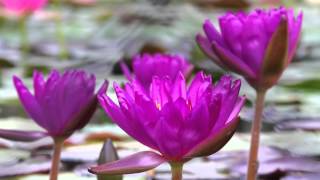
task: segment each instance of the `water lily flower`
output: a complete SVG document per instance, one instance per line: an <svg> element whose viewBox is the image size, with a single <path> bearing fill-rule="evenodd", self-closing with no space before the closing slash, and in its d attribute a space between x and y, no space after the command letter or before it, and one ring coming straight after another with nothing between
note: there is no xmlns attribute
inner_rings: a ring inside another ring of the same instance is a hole
<svg viewBox="0 0 320 180"><path fill-rule="evenodd" d="M47 0L2 0L1 2L7 11L15 13L17 15L21 15L30 14L36 11L41 9L47 4Z"/></svg>
<svg viewBox="0 0 320 180"><path fill-rule="evenodd" d="M133 58L132 67L133 70L132 74L127 66L123 63L121 63L121 67L127 79L130 81L134 79L145 89L149 89L149 87L152 81L152 76L157 76L161 77L168 76L173 80L176 78L180 71L187 77L191 74L193 67L186 59L181 56L177 55L162 54L158 53L158 54L151 55L149 54L137 55Z"/></svg>
<svg viewBox="0 0 320 180"><path fill-rule="evenodd" d="M14 76L13 81L22 104L29 115L36 123L47 131L50 136L55 137L69 137L75 130L80 129L87 124L95 110L97 105L97 99L94 92L95 88L95 76L86 74L84 71L74 70L70 70L60 74L57 70L53 70L49 75L49 77L45 80L42 73L35 71L33 76L34 96L18 77ZM105 85L99 91L105 91Z"/></svg>
<svg viewBox="0 0 320 180"><path fill-rule="evenodd" d="M248 14L242 13L227 13L219 18L220 34L210 20L206 20L203 25L205 36L198 34L196 38L198 44L201 48L214 62L222 67L230 70L244 76L251 85L256 89L267 89L273 86L278 80L284 70L291 61L295 53L301 32L302 20L302 12L295 18L293 9L286 9L282 7L276 9L266 10L258 9Z"/></svg>
<svg viewBox="0 0 320 180"><path fill-rule="evenodd" d="M148 92L141 90L136 81L132 81L126 84L122 90L117 83L114 84L114 89L117 95L119 105L111 100L109 96L105 94L101 94L98 96L100 103L111 119L132 137L141 143L153 149L153 151L146 151L137 153L123 159L95 167L90 168L89 171L96 174L106 174L110 175L121 174L136 173L152 169L167 161L172 167L173 176L176 180L181 178L182 164L195 157L211 155L224 146L232 136L236 128L239 121L238 115L245 101L245 97L239 97L240 80L234 80L229 76L222 77L219 82L212 86L212 78L201 72L196 75L191 84L187 87L185 78L182 73L179 73L176 79L172 80L169 76L162 77L154 76Z"/></svg>
<svg viewBox="0 0 320 180"><path fill-rule="evenodd" d="M24 84L21 79L15 76L13 78L14 84L21 102L25 110L36 123L47 131L47 134L54 139L54 148L53 163L51 171L51 180L57 179L58 168L60 157L60 153L64 140L68 137L75 131L84 127L89 121L96 109L97 105L97 97L94 92L96 83L95 82L95 76L91 75L79 70L71 70L67 71L62 74L55 70L53 70L49 75L49 77L45 80L42 73L35 71L33 77L34 94L32 94ZM107 82L105 82L99 90L98 93L102 93L106 91L107 87Z"/></svg>
<svg viewBox="0 0 320 180"><path fill-rule="evenodd" d="M296 18L293 9L288 9L281 7L276 9L264 10L259 9L249 13L228 13L219 18L220 34L210 20L205 21L203 27L206 36L197 35L196 39L198 44L206 55L212 59L215 63L223 68L228 69L243 76L256 91L257 94L254 119L251 132L251 144L247 178L248 180L252 180L256 179L256 174L258 166L257 158L259 143L261 120L264 104L265 95L268 89L275 85L278 81L286 67L289 65L296 51L302 27L302 22L303 16L301 12Z"/></svg>

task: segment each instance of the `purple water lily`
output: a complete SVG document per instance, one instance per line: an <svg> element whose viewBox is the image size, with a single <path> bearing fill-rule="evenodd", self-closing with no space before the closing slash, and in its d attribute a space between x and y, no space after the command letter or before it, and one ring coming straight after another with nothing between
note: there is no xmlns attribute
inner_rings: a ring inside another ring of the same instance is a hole
<svg viewBox="0 0 320 180"><path fill-rule="evenodd" d="M190 75L192 71L193 67L186 59L181 56L177 55L161 54L157 54L151 55L149 54L137 55L133 58L132 67L133 71L132 74L127 66L122 62L121 67L126 77L129 81L133 80L133 79L137 81L143 88L148 89L152 81L152 76L157 76L161 77L168 76L174 80L177 76L179 72L182 72L186 77Z"/></svg>
<svg viewBox="0 0 320 180"><path fill-rule="evenodd" d="M18 95L25 110L36 123L47 131L50 136L55 137L67 137L72 134L75 130L80 129L87 124L95 110L97 105L97 99L94 92L95 88L95 75L89 75L82 71L73 70L60 74L58 71L54 70L49 75L49 77L45 80L42 73L35 71L33 76L34 94L32 94L19 78L15 76L13 79ZM105 84L99 91L106 91L106 86Z"/></svg>
<svg viewBox="0 0 320 180"><path fill-rule="evenodd" d="M230 70L243 76L256 91L257 95L255 109L255 114L251 132L251 143L247 179L252 180L256 179L256 174L258 167L257 157L259 145L259 140L261 125L261 120L264 104L265 95L268 89L274 86L278 81L286 67L289 65L295 53L302 28L302 22L303 16L301 12L296 18L293 9L288 9L281 7L276 9L266 10L259 9L247 14L245 13L228 13L219 18L220 34L208 19L203 26L205 36L197 35L196 40L203 51L217 64L222 67Z"/></svg>
<svg viewBox="0 0 320 180"><path fill-rule="evenodd" d="M42 73L35 71L33 77L34 94L31 93L21 80L15 76L12 78L21 102L25 110L36 123L47 131L47 134L53 137L54 141L54 152L50 178L52 180L57 179L57 175L60 158L60 153L64 140L72 134L76 130L83 128L89 121L96 109L97 105L97 97L94 92L96 83L95 82L95 75L89 75L83 71L77 70L71 70L67 71L62 74L55 70L53 70L49 75L49 77L45 80ZM107 82L105 82L99 90L98 93L102 93L106 91L107 87Z"/></svg>
<svg viewBox="0 0 320 180"><path fill-rule="evenodd" d="M245 97L239 97L240 84L240 80L235 81L229 76L222 77L218 83L212 86L212 78L201 72L196 75L191 84L187 87L185 79L181 72L175 80L171 80L169 76L163 77L154 76L148 92L142 91L135 80L126 84L123 89L116 84L113 85L118 98L119 106L114 102L105 94L100 94L99 99L100 103L111 119L132 137L157 152L151 151L147 151L138 153L121 160L95 167L90 168L90 171L97 174L116 174L135 173L145 171L156 167L165 162L169 162L173 169L173 176L179 178L181 172L182 164L194 157L205 156L215 153L226 144L233 134L239 121L238 115L245 101Z"/></svg>
<svg viewBox="0 0 320 180"><path fill-rule="evenodd" d="M291 61L295 53L300 35L302 23L302 12L295 18L293 9L286 9L282 7L276 9L264 10L259 9L247 14L245 13L228 13L219 18L220 34L210 20L205 20L203 27L206 36L198 34L196 40L203 51L217 64L222 67L243 75L254 88L269 88L275 84L285 68Z"/></svg>

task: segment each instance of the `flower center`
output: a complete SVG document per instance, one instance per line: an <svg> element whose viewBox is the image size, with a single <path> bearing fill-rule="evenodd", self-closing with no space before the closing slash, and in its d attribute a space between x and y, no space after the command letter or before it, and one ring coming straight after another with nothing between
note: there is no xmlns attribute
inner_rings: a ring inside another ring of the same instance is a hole
<svg viewBox="0 0 320 180"><path fill-rule="evenodd" d="M155 104L156 104L156 108L159 110L161 110L161 104L160 103L156 101Z"/></svg>

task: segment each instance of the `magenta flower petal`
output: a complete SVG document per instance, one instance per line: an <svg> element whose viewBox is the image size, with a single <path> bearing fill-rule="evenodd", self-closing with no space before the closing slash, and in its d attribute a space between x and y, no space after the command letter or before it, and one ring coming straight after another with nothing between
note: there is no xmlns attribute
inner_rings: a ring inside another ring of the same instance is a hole
<svg viewBox="0 0 320 180"><path fill-rule="evenodd" d="M256 15L252 15L247 18L251 20L249 20L243 25L246 27L251 27L241 33L242 39L241 43L241 49L242 49L240 54L237 54L238 57L242 57L242 60L251 67L251 68L257 75L259 72L261 63L262 63L266 47L268 46L269 36L267 32L263 33L260 33L265 31L264 22L264 21L256 17Z"/></svg>
<svg viewBox="0 0 320 180"><path fill-rule="evenodd" d="M179 136L178 139L181 139L182 144L184 153L188 152L191 149L198 143L203 139L207 137L210 132L211 128L210 127L210 113L207 105L205 101L201 101L194 109L191 113L189 118L185 118L187 119L183 122L183 132L179 133L184 135L183 136Z"/></svg>
<svg viewBox="0 0 320 180"><path fill-rule="evenodd" d="M41 110L41 107L34 97L26 87L23 83L18 77L14 76L13 78L15 87L16 89L21 102L22 103L25 110L38 125L46 129L48 126L45 120L44 121L44 116Z"/></svg>
<svg viewBox="0 0 320 180"><path fill-rule="evenodd" d="M101 86L98 90L97 94L96 92L96 96L97 96L103 93L106 93L107 90L109 85L109 81L105 80Z"/></svg>
<svg viewBox="0 0 320 180"><path fill-rule="evenodd" d="M220 93L221 97L221 107L225 107L221 109L220 110L219 118L218 118L212 131L215 131L219 129L224 126L227 121L230 114L237 104L239 91L240 91L241 81L239 80L232 82L232 78L229 76L223 76L220 80L218 84L216 86L214 90L223 93ZM243 103L241 106L242 107Z"/></svg>
<svg viewBox="0 0 320 180"><path fill-rule="evenodd" d="M214 42L213 41L212 46L213 50L221 60L222 63L226 66L230 68L231 70L243 75L246 77L253 78L255 77L255 74L253 70L246 64L228 50L224 48L218 44Z"/></svg>
<svg viewBox="0 0 320 180"><path fill-rule="evenodd" d="M121 69L125 76L129 81L132 81L132 75L129 68L128 67L124 62L121 62L120 65Z"/></svg>
<svg viewBox="0 0 320 180"><path fill-rule="evenodd" d="M99 97L99 99L100 103L104 109L109 115L113 121L113 122L117 124L131 136L133 137L142 143L150 147L155 147L154 143L149 137L147 133L143 128L142 130L143 127L140 122L134 122L130 124L126 123L130 120L128 116L125 115L121 108L116 105L109 97L103 94L102 93ZM136 132L141 132L139 133L134 133Z"/></svg>
<svg viewBox="0 0 320 180"><path fill-rule="evenodd" d="M92 98L88 104L82 109L80 110L75 118L66 125L65 129L65 133L68 134L72 133L73 131L77 129L81 129L88 123L90 119L93 115L97 107L98 103L97 95L99 94L106 93L108 86L109 81L104 81L104 82L99 89L96 96L92 97Z"/></svg>
<svg viewBox="0 0 320 180"><path fill-rule="evenodd" d="M41 99L42 95L43 97L45 86L45 81L42 73L38 72L39 71L34 71L33 76L33 81L34 91L34 95L37 100Z"/></svg>
<svg viewBox="0 0 320 180"><path fill-rule="evenodd" d="M213 25L209 19L205 20L205 21L203 25L203 29L205 33L208 38L209 42L210 43L214 41L221 45L222 46L224 46L224 43L222 38L220 34Z"/></svg>
<svg viewBox="0 0 320 180"><path fill-rule="evenodd" d="M154 76L152 83L150 86L150 96L155 103L158 108L163 106L171 100L172 100L171 94L170 93L168 89L168 87L170 84L171 83L169 79L167 78L160 78L156 76Z"/></svg>
<svg viewBox="0 0 320 180"><path fill-rule="evenodd" d="M207 156L212 154L220 150L229 140L232 136L235 131L237 126L239 122L239 118L236 118L236 119L230 122L226 125L224 129L222 129L218 132L206 139L195 147L195 148L188 152L185 156L190 158L192 157Z"/></svg>
<svg viewBox="0 0 320 180"><path fill-rule="evenodd" d="M245 97L241 97L240 100L239 98L235 106L234 107L234 108L230 114L230 116L229 116L227 121L225 122L227 123L231 122L233 120L237 117L241 110L246 100L246 98Z"/></svg>
<svg viewBox="0 0 320 180"><path fill-rule="evenodd" d="M142 172L156 168L158 166L166 161L163 157L156 153L151 151L143 151L145 152L140 152L132 155L120 160L105 164L94 167L89 168L89 172L96 174L116 175L125 174L137 173Z"/></svg>
<svg viewBox="0 0 320 180"><path fill-rule="evenodd" d="M220 28L222 36L226 46L224 47L228 47L233 54L238 55L242 53L241 41L238 40L242 38L241 36L242 36L241 32L242 32L244 28L242 22L241 17L238 18L238 17L230 13L227 13L226 15L220 18L219 19ZM215 41L213 42L216 42L217 44L219 43ZM220 46L224 46L220 44L219 44Z"/></svg>
<svg viewBox="0 0 320 180"><path fill-rule="evenodd" d="M232 136L235 131L240 119L236 116L233 115L240 113L239 112L245 101L245 97L242 97L237 104L235 109L234 109L224 127L219 129L220 130L210 133L212 134L198 144L185 155L187 157L207 156L216 152L220 150L229 140Z"/></svg>
<svg viewBox="0 0 320 180"><path fill-rule="evenodd" d="M184 77L182 73L178 73L180 74L177 76L173 86L173 90L172 91L171 96L173 99L173 101L178 100L176 99L180 98L186 99L187 94L186 89L187 89L186 86L186 79L185 81Z"/></svg>
<svg viewBox="0 0 320 180"><path fill-rule="evenodd" d="M203 52L213 61L222 68L225 69L225 66L224 65L217 56L212 50L212 46L210 41L206 38L201 35L202 34L197 34L196 39L196 43L197 41L198 45Z"/></svg>
<svg viewBox="0 0 320 180"><path fill-rule="evenodd" d="M182 145L179 141L180 137L179 136L180 132L182 129L183 116L180 112L179 107L176 106L174 102L170 101L163 106L160 113L162 118L157 122L154 128L153 138L154 138L157 143L160 152L168 159L177 159L181 158L180 156L182 153ZM163 139L167 139L164 142Z"/></svg>
<svg viewBox="0 0 320 180"><path fill-rule="evenodd" d="M106 95L104 94L100 94L98 97L100 103L104 109L109 115L114 122L114 123L118 124L121 128L128 132L131 132L131 130L128 123L127 125L126 123L127 119L121 111L119 107Z"/></svg>
<svg viewBox="0 0 320 180"><path fill-rule="evenodd" d="M45 137L48 136L46 133L37 131L26 131L14 130L10 130L0 129L0 137L6 139L14 141L18 141L29 142L37 140Z"/></svg>
<svg viewBox="0 0 320 180"><path fill-rule="evenodd" d="M192 81L192 82L188 89L187 94L189 102L192 106L193 105L197 104L198 100L203 96L203 94L208 88L212 83L212 79L211 76L207 76L202 72L198 73L197 73Z"/></svg>

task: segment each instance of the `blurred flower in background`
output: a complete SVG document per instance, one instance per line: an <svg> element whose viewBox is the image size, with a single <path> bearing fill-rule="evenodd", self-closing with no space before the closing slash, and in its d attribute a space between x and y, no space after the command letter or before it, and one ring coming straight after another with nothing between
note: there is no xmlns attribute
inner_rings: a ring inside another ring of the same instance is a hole
<svg viewBox="0 0 320 180"><path fill-rule="evenodd" d="M131 73L128 67L123 63L121 65L122 70L129 81L134 80L146 90L149 90L149 87L152 81L152 77L155 76L162 77L169 76L171 80L175 80L175 79L181 71L186 78L191 74L193 67L186 59L181 56L177 55L162 54L158 53L153 55L149 54L136 55L133 59L132 66L133 72Z"/></svg>
<svg viewBox="0 0 320 180"><path fill-rule="evenodd" d="M47 0L1 0L1 2L6 10L14 14L19 16L22 15L27 15L32 13L43 8L47 3Z"/></svg>

